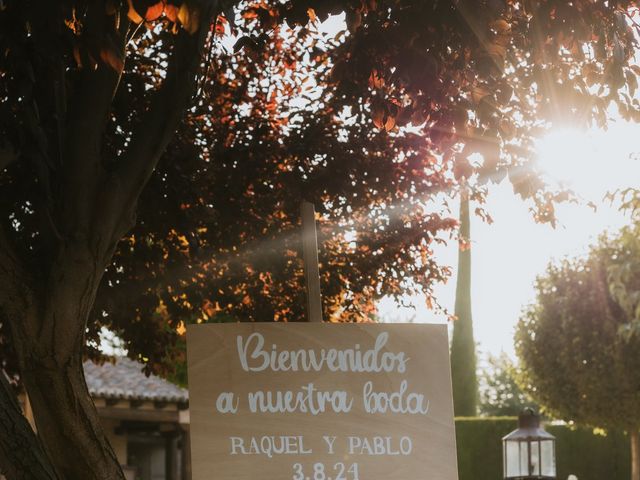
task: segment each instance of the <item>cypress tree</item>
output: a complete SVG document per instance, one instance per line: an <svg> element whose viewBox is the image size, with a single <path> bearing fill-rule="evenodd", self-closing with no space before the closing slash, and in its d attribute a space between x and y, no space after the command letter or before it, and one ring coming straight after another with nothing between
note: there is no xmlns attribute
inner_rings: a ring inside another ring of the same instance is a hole
<svg viewBox="0 0 640 480"><path fill-rule="evenodd" d="M476 358L472 319L471 298L471 264L470 229L469 196L467 191L463 191L461 195L460 214L460 233L455 308L456 319L454 323L451 350L451 359L454 405L455 416L475 416L477 412L478 389L476 373Z"/></svg>

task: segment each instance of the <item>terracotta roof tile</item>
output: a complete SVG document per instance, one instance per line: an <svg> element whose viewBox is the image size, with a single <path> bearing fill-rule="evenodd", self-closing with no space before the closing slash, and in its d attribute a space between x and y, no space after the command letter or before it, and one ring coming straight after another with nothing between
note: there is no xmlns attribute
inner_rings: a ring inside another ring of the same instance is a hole
<svg viewBox="0 0 640 480"><path fill-rule="evenodd" d="M188 402L188 391L173 384L155 375L146 376L142 371L143 365L128 358L118 357L115 364L109 363L98 365L90 361L86 361L83 366L88 387L92 396L107 399L122 399L152 401L160 401L182 403Z"/></svg>

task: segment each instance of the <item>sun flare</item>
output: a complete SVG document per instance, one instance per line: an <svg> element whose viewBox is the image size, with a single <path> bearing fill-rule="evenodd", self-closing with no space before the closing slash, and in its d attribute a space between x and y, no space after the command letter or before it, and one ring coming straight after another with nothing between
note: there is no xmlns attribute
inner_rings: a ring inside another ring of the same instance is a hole
<svg viewBox="0 0 640 480"><path fill-rule="evenodd" d="M637 184L640 179L640 163L638 159L639 148L636 140L640 131L637 125L622 122L613 124L609 130L583 130L567 128L554 131L539 140L536 145L536 161L546 181L570 188L579 196L591 201L600 202L607 192Z"/></svg>

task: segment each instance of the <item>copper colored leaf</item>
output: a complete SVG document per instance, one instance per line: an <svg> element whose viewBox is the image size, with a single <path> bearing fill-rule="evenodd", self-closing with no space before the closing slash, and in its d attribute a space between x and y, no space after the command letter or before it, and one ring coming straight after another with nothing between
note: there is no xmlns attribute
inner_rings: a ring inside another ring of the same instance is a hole
<svg viewBox="0 0 640 480"><path fill-rule="evenodd" d="M164 11L165 15L169 21L173 22L177 22L178 20L178 7L174 5L170 4L166 4L164 8Z"/></svg>
<svg viewBox="0 0 640 480"><path fill-rule="evenodd" d="M392 130L394 128L395 124L395 119L393 116L389 115L386 119L385 122L384 127L387 132Z"/></svg>
<svg viewBox="0 0 640 480"><path fill-rule="evenodd" d="M482 86L477 86L472 89L471 94L472 100L476 103L480 103L483 98L489 95L489 91L486 87Z"/></svg>
<svg viewBox="0 0 640 480"><path fill-rule="evenodd" d="M496 92L496 97L499 102L504 105L509 102L513 94L513 88L505 83L500 85Z"/></svg>
<svg viewBox="0 0 640 480"><path fill-rule="evenodd" d="M384 86L384 78L381 77L376 69L372 69L369 79L369 86L372 88L380 88Z"/></svg>
<svg viewBox="0 0 640 480"><path fill-rule="evenodd" d="M314 9L309 7L307 11L309 19L312 23L315 23L317 21L317 17Z"/></svg>
<svg viewBox="0 0 640 480"><path fill-rule="evenodd" d="M295 58L284 58L283 61L284 67L289 70L295 70L297 65L297 62Z"/></svg>
<svg viewBox="0 0 640 480"><path fill-rule="evenodd" d="M457 179L465 178L468 179L470 178L473 172L473 168L469 162L467 158L459 158L454 162L453 169L454 177Z"/></svg>
<svg viewBox="0 0 640 480"><path fill-rule="evenodd" d="M499 19L491 23L491 28L495 30L497 33L502 34L508 33L511 29L511 25L506 21L503 19Z"/></svg>
<svg viewBox="0 0 640 480"><path fill-rule="evenodd" d="M130 20L134 23L139 24L143 22L145 20L140 15L135 9L133 5L132 0L128 0L129 9L128 10L127 15Z"/></svg>
<svg viewBox="0 0 640 480"><path fill-rule="evenodd" d="M372 120L375 126L380 129L384 128L385 122L385 108L379 104L372 107Z"/></svg>
<svg viewBox="0 0 640 480"><path fill-rule="evenodd" d="M510 139L514 136L516 132L516 128L511 120L503 117L499 124L499 130L503 137L503 138Z"/></svg>
<svg viewBox="0 0 640 480"><path fill-rule="evenodd" d="M429 295L428 294L425 298L425 302L426 306L429 310L433 310L434 309L433 298Z"/></svg>
<svg viewBox="0 0 640 480"><path fill-rule="evenodd" d="M638 87L638 82L636 76L633 72L628 72L626 76L627 84L631 96L634 97L637 89Z"/></svg>
<svg viewBox="0 0 640 480"><path fill-rule="evenodd" d="M215 25L215 33L219 35L224 35L225 33L225 25L228 23L225 17L221 15L220 14L217 18Z"/></svg>
<svg viewBox="0 0 640 480"><path fill-rule="evenodd" d="M242 17L247 20L251 20L257 18L258 14L256 8L249 8L242 13Z"/></svg>
<svg viewBox="0 0 640 480"><path fill-rule="evenodd" d="M499 162L500 158L500 144L498 138L486 138L481 143L481 153L484 159L482 167L483 171L493 171L497 166Z"/></svg>
<svg viewBox="0 0 640 480"><path fill-rule="evenodd" d="M81 22L77 19L76 14L75 7L72 11L72 18L70 19L65 19L64 21L66 26L76 35L80 35L80 34L82 30L82 26Z"/></svg>
<svg viewBox="0 0 640 480"><path fill-rule="evenodd" d="M189 8L186 3L183 3L180 7L178 11L178 19L180 23L184 26L185 25L189 22L189 17L190 15Z"/></svg>
<svg viewBox="0 0 640 480"><path fill-rule="evenodd" d="M189 6L185 1L181 6L178 12L178 19L184 28L188 33L193 34L198 30L199 26L199 12L195 6Z"/></svg>
<svg viewBox="0 0 640 480"><path fill-rule="evenodd" d="M506 47L497 43L492 43L487 45L486 49L488 54L493 58L498 58L504 60L506 56Z"/></svg>
<svg viewBox="0 0 640 480"><path fill-rule="evenodd" d="M100 52L100 57L103 62L108 65L112 68L117 71L121 71L124 67L124 63L123 58L110 48L103 48Z"/></svg>
<svg viewBox="0 0 640 480"><path fill-rule="evenodd" d="M160 1L148 7L145 14L145 20L150 21L154 21L158 19L162 14L164 10L164 1Z"/></svg>

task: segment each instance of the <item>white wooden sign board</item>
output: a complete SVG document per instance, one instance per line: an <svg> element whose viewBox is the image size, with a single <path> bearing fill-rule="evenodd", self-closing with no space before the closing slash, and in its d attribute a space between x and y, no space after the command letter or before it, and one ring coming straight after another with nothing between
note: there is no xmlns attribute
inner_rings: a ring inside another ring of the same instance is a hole
<svg viewBox="0 0 640 480"><path fill-rule="evenodd" d="M447 332L446 325L407 324L236 323L189 326L187 332L193 480L458 480Z"/></svg>

